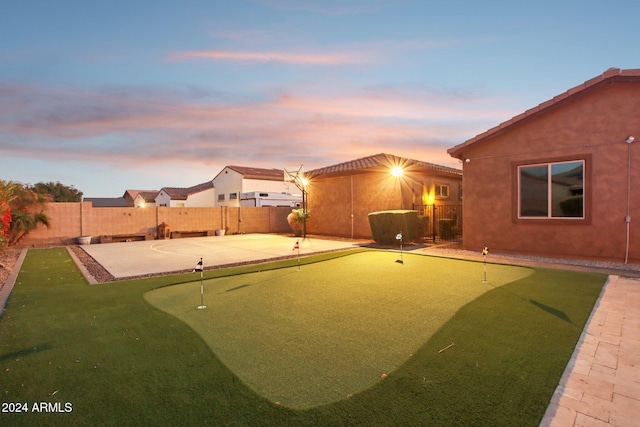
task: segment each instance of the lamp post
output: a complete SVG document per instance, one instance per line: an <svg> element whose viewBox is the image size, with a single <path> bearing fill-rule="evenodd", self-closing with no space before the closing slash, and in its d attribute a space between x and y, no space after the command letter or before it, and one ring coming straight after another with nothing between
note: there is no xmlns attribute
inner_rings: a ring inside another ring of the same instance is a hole
<svg viewBox="0 0 640 427"><path fill-rule="evenodd" d="M302 164L299 169L295 172L291 172L285 169L284 172L284 178L286 182L291 182L295 184L298 189L302 192L303 229L303 238L306 238L306 222L308 214L307 207L307 193L306 188L309 183L309 181L304 175L302 171Z"/></svg>
<svg viewBox="0 0 640 427"><path fill-rule="evenodd" d="M303 221L303 238L306 238L306 231L307 209L307 200L308 198L306 188L310 181L299 171L295 176L289 175L293 177L292 181L296 186L302 193L302 199Z"/></svg>

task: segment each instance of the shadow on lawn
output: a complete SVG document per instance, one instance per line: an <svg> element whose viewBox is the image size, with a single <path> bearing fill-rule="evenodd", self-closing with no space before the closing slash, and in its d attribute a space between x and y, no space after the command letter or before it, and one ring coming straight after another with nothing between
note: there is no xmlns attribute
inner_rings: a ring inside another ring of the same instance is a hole
<svg viewBox="0 0 640 427"><path fill-rule="evenodd" d="M247 283L230 288L220 292L221 293L225 293L234 291L238 290L255 285L259 285L278 280L285 276L292 274L296 273L291 271L286 271L281 274L276 275L262 280L251 283ZM285 268L291 268L290 266ZM260 271L256 272L260 274ZM264 271L269 271L268 269Z"/></svg>
<svg viewBox="0 0 640 427"><path fill-rule="evenodd" d="M251 286L251 284L244 284L242 285L241 285L225 290L225 292L230 292L241 289L247 287Z"/></svg>
<svg viewBox="0 0 640 427"><path fill-rule="evenodd" d="M33 354L53 349L52 343L45 343L43 344L37 345L29 348L9 353L0 355L0 362L7 360L21 358Z"/></svg>
<svg viewBox="0 0 640 427"><path fill-rule="evenodd" d="M554 316L558 318L571 324L575 324L573 322L565 312L544 304L532 299L516 293L506 290L502 287L497 287L489 283L487 283L495 289L500 289L513 295L525 301L527 301L533 305Z"/></svg>
<svg viewBox="0 0 640 427"><path fill-rule="evenodd" d="M534 300L530 299L529 298L529 302L539 308L554 316L571 324L573 324L573 323L570 318L566 315L566 313L562 311L546 305Z"/></svg>

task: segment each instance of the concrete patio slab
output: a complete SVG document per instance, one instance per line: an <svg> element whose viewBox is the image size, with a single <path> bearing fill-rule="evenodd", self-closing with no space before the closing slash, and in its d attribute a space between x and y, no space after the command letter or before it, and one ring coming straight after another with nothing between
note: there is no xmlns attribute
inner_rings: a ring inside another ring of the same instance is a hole
<svg viewBox="0 0 640 427"><path fill-rule="evenodd" d="M279 235L253 234L232 235L163 240L156 240L86 245L81 247L116 278L132 277L188 270L193 269L201 257L205 268L210 267L249 262L258 262L278 258L294 256L299 252L293 248L298 241L300 255L359 247L357 243L333 240L327 240L307 237L306 239Z"/></svg>

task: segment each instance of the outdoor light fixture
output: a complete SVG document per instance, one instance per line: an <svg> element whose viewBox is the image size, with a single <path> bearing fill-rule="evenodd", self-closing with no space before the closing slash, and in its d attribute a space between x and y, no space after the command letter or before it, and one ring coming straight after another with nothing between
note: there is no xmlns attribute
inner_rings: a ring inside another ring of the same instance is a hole
<svg viewBox="0 0 640 427"><path fill-rule="evenodd" d="M394 166L391 170L391 174L395 177L399 177L402 175L403 171L401 167L399 166Z"/></svg>
<svg viewBox="0 0 640 427"><path fill-rule="evenodd" d="M625 141L626 143L631 144L635 140L634 136L631 136L631 135L627 137Z"/></svg>

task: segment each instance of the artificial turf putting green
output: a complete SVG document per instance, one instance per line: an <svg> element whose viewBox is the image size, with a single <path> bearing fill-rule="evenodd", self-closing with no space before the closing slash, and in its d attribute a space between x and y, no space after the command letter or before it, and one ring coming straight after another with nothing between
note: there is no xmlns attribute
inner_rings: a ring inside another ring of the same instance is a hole
<svg viewBox="0 0 640 427"><path fill-rule="evenodd" d="M404 254L402 264L398 263L398 253L382 251L355 254L319 263L285 269L259 272L204 281L206 310L200 310L200 281L153 290L144 295L148 302L189 324L204 340L225 365L256 392L281 405L296 409L305 409L344 399L370 387L403 364L463 306L488 291L531 275L532 269L502 265L490 265L487 283L483 283L483 265L479 263Z"/></svg>
<svg viewBox="0 0 640 427"><path fill-rule="evenodd" d="M604 283L605 275L535 267L529 276L492 288L463 306L410 357L384 379L347 399L299 411L271 402L245 385L189 325L149 304L143 296L151 290L197 281L197 275L187 274L121 281L89 287L63 247L40 250L29 250L0 322L0 391L5 402L33 404L72 405L72 412L1 413L2 426L72 426L103 425L126 426L193 425L274 426L380 426L443 425L538 426ZM250 277L245 274L269 270L287 275L289 267L297 268L294 259L204 272L206 303L212 307L209 298L215 296L207 280L218 277ZM472 272L471 282L481 284L482 263L454 262L455 270L439 268L442 259L432 258L433 264L416 272L428 285L434 277L447 273L462 275L465 270ZM303 257L301 276L314 264L329 265L326 261L358 252L351 251ZM193 295L188 295L191 309L201 303L197 287ZM488 264L488 279L495 286L496 265ZM406 254L404 266L393 264L399 268L414 268ZM258 286L254 285L227 289L231 293ZM385 305L371 309L383 316ZM456 345L442 353L438 352L453 341ZM399 255L391 253L391 262Z"/></svg>

